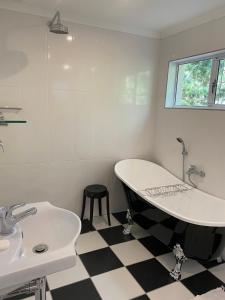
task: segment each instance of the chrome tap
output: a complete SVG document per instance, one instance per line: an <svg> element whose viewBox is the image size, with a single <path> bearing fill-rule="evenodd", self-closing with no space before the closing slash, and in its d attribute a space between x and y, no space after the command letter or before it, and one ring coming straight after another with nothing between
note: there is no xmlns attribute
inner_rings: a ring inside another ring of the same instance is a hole
<svg viewBox="0 0 225 300"><path fill-rule="evenodd" d="M12 233L15 226L18 222L27 217L31 215L33 215L37 213L37 209L34 207L31 208L15 215L14 216L13 211L17 209L26 205L26 203L19 203L21 204L17 204L7 207L0 207L0 235L8 235Z"/></svg>
<svg viewBox="0 0 225 300"><path fill-rule="evenodd" d="M192 181L191 177L192 175L196 175L201 177L205 177L206 175L204 171L203 170L199 170L195 165L191 165L186 173L188 176L188 178L190 182L193 186L194 187L196 188L198 186Z"/></svg>

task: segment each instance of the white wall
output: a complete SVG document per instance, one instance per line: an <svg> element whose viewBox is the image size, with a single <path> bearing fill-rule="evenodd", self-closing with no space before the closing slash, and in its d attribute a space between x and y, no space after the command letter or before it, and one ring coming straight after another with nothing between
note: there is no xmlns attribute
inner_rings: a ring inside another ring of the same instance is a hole
<svg viewBox="0 0 225 300"><path fill-rule="evenodd" d="M151 154L153 127L152 102L159 41L152 39L74 24L69 24L70 33L75 39L71 42L67 41L65 35L48 34L47 19L29 15L0 10L0 106L19 106L24 109L17 117L28 121L26 125L20 124L0 128L0 138L5 144L5 153L0 152L0 205L18 202L50 201L56 205L80 212L82 190L87 184L98 183L106 184L110 188L112 210L121 210L126 206L120 186L113 173L113 165L120 159L132 157L143 157L150 158ZM128 83L132 88L127 88Z"/></svg>
<svg viewBox="0 0 225 300"><path fill-rule="evenodd" d="M224 32L225 24L225 18L222 18L176 35L165 39L161 41L160 68L158 84L158 90L156 116L156 126L154 148L154 156L155 160L175 174L181 176L182 172L181 159L181 147L176 141L176 137L181 136L187 144L189 153L187 167L191 164L195 164L201 168L204 168L207 176L203 179L196 179L199 184L199 188L208 192L225 198L225 111L186 110L164 109L165 94L168 65L169 60L180 58L225 48L225 36Z"/></svg>

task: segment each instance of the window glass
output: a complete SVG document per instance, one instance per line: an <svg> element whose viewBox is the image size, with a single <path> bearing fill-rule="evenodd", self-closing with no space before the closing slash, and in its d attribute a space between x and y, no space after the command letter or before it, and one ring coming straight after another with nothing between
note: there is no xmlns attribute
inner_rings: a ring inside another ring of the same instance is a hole
<svg viewBox="0 0 225 300"><path fill-rule="evenodd" d="M216 93L215 104L219 104L224 105L225 103L225 60L223 59L221 59L219 63L218 77Z"/></svg>
<svg viewBox="0 0 225 300"><path fill-rule="evenodd" d="M177 81L176 92L175 105L180 106L208 106L208 100L210 81L212 65L212 59L206 59L204 60L195 61L188 63L178 65Z"/></svg>

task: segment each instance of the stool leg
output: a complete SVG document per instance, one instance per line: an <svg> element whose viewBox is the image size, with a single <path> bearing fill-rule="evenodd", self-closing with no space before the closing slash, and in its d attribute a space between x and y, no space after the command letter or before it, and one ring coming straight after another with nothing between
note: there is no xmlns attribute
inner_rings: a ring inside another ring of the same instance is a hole
<svg viewBox="0 0 225 300"><path fill-rule="evenodd" d="M83 195L83 202L82 206L81 221L82 221L84 217L85 208L86 204L86 195L84 190Z"/></svg>
<svg viewBox="0 0 225 300"><path fill-rule="evenodd" d="M110 215L109 200L109 194L108 192L106 198L107 204L106 202L107 206L107 212L108 222L109 226L111 226Z"/></svg>
<svg viewBox="0 0 225 300"><path fill-rule="evenodd" d="M102 216L102 207L101 198L98 198L99 210L99 215Z"/></svg>
<svg viewBox="0 0 225 300"><path fill-rule="evenodd" d="M90 201L90 222L91 226L93 222L93 218L94 204L94 198L91 198Z"/></svg>

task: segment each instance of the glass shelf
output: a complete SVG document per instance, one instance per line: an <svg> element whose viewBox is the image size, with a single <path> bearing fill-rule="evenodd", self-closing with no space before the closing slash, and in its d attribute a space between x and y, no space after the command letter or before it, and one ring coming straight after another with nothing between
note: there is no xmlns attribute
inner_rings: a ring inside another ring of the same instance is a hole
<svg viewBox="0 0 225 300"><path fill-rule="evenodd" d="M17 113L23 109L19 107L15 107L3 106L5 107L0 107L0 114L7 113Z"/></svg>
<svg viewBox="0 0 225 300"><path fill-rule="evenodd" d="M17 113L23 109L20 107L14 107L4 106L0 106L0 126L8 126L8 124L23 124L28 122L24 120L7 120L12 118L10 117L5 118L5 114L16 113Z"/></svg>
<svg viewBox="0 0 225 300"><path fill-rule="evenodd" d="M28 122L24 120L23 120L0 120L0 125L16 124L23 124Z"/></svg>

